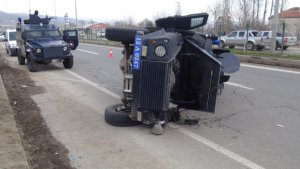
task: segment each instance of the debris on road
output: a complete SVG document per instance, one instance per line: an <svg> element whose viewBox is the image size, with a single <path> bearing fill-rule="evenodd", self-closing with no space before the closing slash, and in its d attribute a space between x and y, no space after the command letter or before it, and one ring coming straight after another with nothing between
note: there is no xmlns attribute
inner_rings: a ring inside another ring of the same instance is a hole
<svg viewBox="0 0 300 169"><path fill-rule="evenodd" d="M286 126L279 124L277 124L274 126L284 128Z"/></svg>

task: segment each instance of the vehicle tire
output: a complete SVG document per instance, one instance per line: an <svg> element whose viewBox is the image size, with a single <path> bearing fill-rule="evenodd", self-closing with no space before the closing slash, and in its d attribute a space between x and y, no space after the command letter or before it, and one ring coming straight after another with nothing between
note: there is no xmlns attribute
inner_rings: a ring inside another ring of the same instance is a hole
<svg viewBox="0 0 300 169"><path fill-rule="evenodd" d="M64 68L69 69L71 69L73 66L73 58L69 58L71 59L65 59L63 62Z"/></svg>
<svg viewBox="0 0 300 169"><path fill-rule="evenodd" d="M246 43L246 49L249 50L253 50L254 48L254 43L250 41Z"/></svg>
<svg viewBox="0 0 300 169"><path fill-rule="evenodd" d="M144 31L144 35L145 34L149 33L149 30L144 28L124 28L114 27L110 27L105 30L105 35L106 39L113 41L118 41L124 43L134 43L136 34L139 31Z"/></svg>
<svg viewBox="0 0 300 169"><path fill-rule="evenodd" d="M230 45L229 47L230 49L234 49L235 47L235 45Z"/></svg>
<svg viewBox="0 0 300 169"><path fill-rule="evenodd" d="M283 46L283 50L287 50L288 48L288 46Z"/></svg>
<svg viewBox="0 0 300 169"><path fill-rule="evenodd" d="M257 51L262 51L264 48L264 46L259 46L258 44L257 49Z"/></svg>
<svg viewBox="0 0 300 169"><path fill-rule="evenodd" d="M18 57L18 61L19 65L25 65L25 59L18 50L17 52Z"/></svg>
<svg viewBox="0 0 300 169"><path fill-rule="evenodd" d="M225 46L226 46L224 41L221 40L219 44L219 48L225 48Z"/></svg>
<svg viewBox="0 0 300 169"><path fill-rule="evenodd" d="M38 63L37 62L30 59L30 57L27 58L27 62L28 70L31 72L37 72L38 70Z"/></svg>
<svg viewBox="0 0 300 169"><path fill-rule="evenodd" d="M117 105L112 105L106 108L105 111L105 118L106 122L114 126L134 126L139 124L141 123L137 121L133 121L130 117L129 118L130 112L119 110L117 109L123 105L121 104L115 104Z"/></svg>

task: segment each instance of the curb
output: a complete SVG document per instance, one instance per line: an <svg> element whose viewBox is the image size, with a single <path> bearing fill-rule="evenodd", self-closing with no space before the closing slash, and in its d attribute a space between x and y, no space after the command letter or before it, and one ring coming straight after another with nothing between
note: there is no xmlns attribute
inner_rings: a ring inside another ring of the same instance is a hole
<svg viewBox="0 0 300 169"><path fill-rule="evenodd" d="M1 115L0 122L1 126L0 131L0 168L12 168L25 169L29 169L28 161L27 161L25 153L18 130L16 124L12 109L3 83L1 75L0 76L0 117Z"/></svg>
<svg viewBox="0 0 300 169"><path fill-rule="evenodd" d="M264 57L254 56L240 55L236 55L240 60L240 62L245 62L257 64L261 64L275 66L279 66L292 68L296 68L300 69L300 60L293 60L277 58L272 58Z"/></svg>

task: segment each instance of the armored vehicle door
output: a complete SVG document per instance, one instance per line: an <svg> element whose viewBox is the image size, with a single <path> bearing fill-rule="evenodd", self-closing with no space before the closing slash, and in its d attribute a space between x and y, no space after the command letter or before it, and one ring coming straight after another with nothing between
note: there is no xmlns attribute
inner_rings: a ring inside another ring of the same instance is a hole
<svg viewBox="0 0 300 169"><path fill-rule="evenodd" d="M78 31L76 30L64 30L63 33L63 40L68 43L71 49L71 50L75 50L77 47L79 43L78 38Z"/></svg>

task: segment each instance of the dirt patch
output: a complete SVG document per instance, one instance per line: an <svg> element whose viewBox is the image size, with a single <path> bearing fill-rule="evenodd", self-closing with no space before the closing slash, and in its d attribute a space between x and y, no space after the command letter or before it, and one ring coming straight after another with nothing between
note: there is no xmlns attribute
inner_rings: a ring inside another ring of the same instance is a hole
<svg viewBox="0 0 300 169"><path fill-rule="evenodd" d="M4 59L0 55L0 73L2 77L13 111L16 121L19 132L22 140L22 144L24 148L28 162L31 168L36 169L71 169L70 163L67 155L69 151L53 137L40 113L40 110L36 104L29 96L43 92L45 90L41 87L35 86L34 82L32 81L26 73L20 70L14 69L8 66L4 63Z"/></svg>

